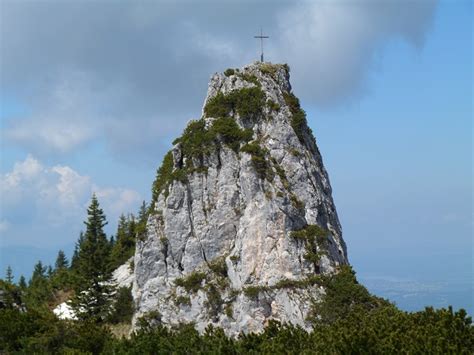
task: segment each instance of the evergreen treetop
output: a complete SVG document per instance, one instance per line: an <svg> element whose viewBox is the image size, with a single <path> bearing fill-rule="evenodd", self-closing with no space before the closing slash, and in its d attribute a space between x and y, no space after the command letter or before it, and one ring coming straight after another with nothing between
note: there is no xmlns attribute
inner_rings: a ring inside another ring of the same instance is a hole
<svg viewBox="0 0 474 355"><path fill-rule="evenodd" d="M68 268L68 261L65 255L64 251L60 250L59 249L55 263L55 270L65 269Z"/></svg>
<svg viewBox="0 0 474 355"><path fill-rule="evenodd" d="M91 203L87 211L88 215L85 222L86 228L83 238L78 244L78 251L74 261L74 272L76 277L75 288L75 297L70 301L77 317L82 320L91 320L97 322L101 322L107 317L110 312L111 306L111 298L114 291L110 281L111 277L110 260L110 243L103 229L103 227L107 224L106 217L100 206L97 198L94 193L92 197Z"/></svg>
<svg viewBox="0 0 474 355"><path fill-rule="evenodd" d="M8 265L6 272L6 279L5 279L7 283L12 284L13 282L14 276L13 278L13 273L12 269L10 265Z"/></svg>

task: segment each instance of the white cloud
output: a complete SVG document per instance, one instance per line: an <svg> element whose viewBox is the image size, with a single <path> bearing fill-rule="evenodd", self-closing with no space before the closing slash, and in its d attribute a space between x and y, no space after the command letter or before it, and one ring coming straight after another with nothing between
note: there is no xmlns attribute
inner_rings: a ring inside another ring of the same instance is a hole
<svg viewBox="0 0 474 355"><path fill-rule="evenodd" d="M293 82L303 96L321 106L337 105L342 101L363 95L367 89L365 81L369 70L373 67L375 60L383 51L388 43L396 39L400 39L416 47L420 47L423 43L425 34L431 23L436 5L436 1L368 1L362 0L349 2L345 1L322 0L315 2L300 2L280 15L278 23L281 38L275 49L279 57L286 59L292 68Z"/></svg>
<svg viewBox="0 0 474 355"><path fill-rule="evenodd" d="M71 71L60 75L50 92L43 92L34 104L34 110L31 115L23 119L12 121L7 127L5 134L6 138L24 145L33 147L37 149L43 149L65 153L97 136L102 125L97 108L98 97L103 97L94 86L93 80L86 74L78 71Z"/></svg>
<svg viewBox="0 0 474 355"><path fill-rule="evenodd" d="M120 187L100 186L94 183L89 176L83 175L68 166L60 165L46 166L30 155L24 160L15 164L12 171L0 175L0 194L2 202L0 213L1 222L0 231L8 243L18 242L17 238L27 243L35 242L36 235L31 235L31 230L42 228L51 231L51 239L62 238L74 240L82 227L82 222L86 216L86 210L92 194L96 193L109 221L114 223L121 213L136 212L142 197L134 190ZM64 227L74 230L76 234L70 235L53 235ZM43 242L54 242L54 240L47 240ZM24 235L24 230L30 231Z"/></svg>
<svg viewBox="0 0 474 355"><path fill-rule="evenodd" d="M99 139L121 158L135 154L150 157L163 150L160 143L178 133L189 118L199 115L208 79L213 72L227 67L244 65L258 57L258 43L252 37L260 20L271 36L268 46L268 59L277 62L288 62L292 69L292 81L299 97L321 106L336 106L350 98L361 97L367 90L365 79L376 58L390 41L399 39L420 48L433 16L436 0L397 1L354 0L350 1L323 0L319 1L277 2L269 6L268 1L254 1L250 7L236 1L218 3L214 1L192 2L169 1L104 3L35 2L7 3L0 16L6 32L13 35L1 37L5 55L2 59L2 88L7 93L22 92L18 101L25 105L30 114L12 119L7 117L4 132L7 140L40 154L53 152L68 153L95 139Z"/></svg>
<svg viewBox="0 0 474 355"><path fill-rule="evenodd" d="M25 161L15 163L12 171L4 175L1 180L2 184L2 188L6 191L13 189L18 187L22 181L28 181L34 178L42 172L43 168L39 162L30 155L28 155Z"/></svg>

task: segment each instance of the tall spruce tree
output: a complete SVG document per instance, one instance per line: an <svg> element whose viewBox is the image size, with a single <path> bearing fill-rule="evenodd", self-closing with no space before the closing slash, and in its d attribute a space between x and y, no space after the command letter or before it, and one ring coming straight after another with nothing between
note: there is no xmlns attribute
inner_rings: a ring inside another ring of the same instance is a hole
<svg viewBox="0 0 474 355"><path fill-rule="evenodd" d="M80 241L77 257L77 268L75 272L77 276L77 282L75 288L75 295L71 301L71 305L79 319L101 322L108 316L111 308L111 298L114 291L110 283L111 275L111 271L109 266L110 248L109 242L103 229L107 223L105 214L99 205L97 198L94 194L90 205L88 209L88 217L86 222L85 220L86 230L81 243Z"/></svg>

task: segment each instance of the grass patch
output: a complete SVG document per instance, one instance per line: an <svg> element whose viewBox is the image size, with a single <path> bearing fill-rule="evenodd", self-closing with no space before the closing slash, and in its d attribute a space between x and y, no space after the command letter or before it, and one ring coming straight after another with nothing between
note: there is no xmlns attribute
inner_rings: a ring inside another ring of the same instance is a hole
<svg viewBox="0 0 474 355"><path fill-rule="evenodd" d="M275 65L267 63L264 63L259 66L260 71L264 74L268 75L273 76L275 75L278 69L278 65Z"/></svg>
<svg viewBox="0 0 474 355"><path fill-rule="evenodd" d="M205 279L206 275L204 272L198 272L194 271L186 276L187 277L177 278L174 282L176 286L182 287L188 292L196 292L201 289L202 289L202 281Z"/></svg>
<svg viewBox="0 0 474 355"><path fill-rule="evenodd" d="M256 76L252 74L240 73L239 76L242 80L252 83L257 86L260 87L261 87L261 85Z"/></svg>
<svg viewBox="0 0 474 355"><path fill-rule="evenodd" d="M289 289L306 288L317 284L318 285L324 285L325 283L325 279L319 275L314 275L298 280L287 279L283 279L279 281L273 286L272 285L272 289Z"/></svg>
<svg viewBox="0 0 474 355"><path fill-rule="evenodd" d="M242 290L245 296L252 299L256 299L261 292L268 291L270 288L267 286L248 286L242 289Z"/></svg>

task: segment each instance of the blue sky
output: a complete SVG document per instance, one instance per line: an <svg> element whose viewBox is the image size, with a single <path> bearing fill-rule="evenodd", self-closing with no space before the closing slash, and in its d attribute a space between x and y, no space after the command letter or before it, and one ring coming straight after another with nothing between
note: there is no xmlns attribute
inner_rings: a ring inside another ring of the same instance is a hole
<svg viewBox="0 0 474 355"><path fill-rule="evenodd" d="M76 18L90 9L77 3L46 2L42 5L3 3L2 48L1 113L1 222L0 268L12 263L15 274L29 273L38 257L50 263L60 247L70 253L82 226L91 191L97 192L110 221L109 232L113 233L118 214L136 211L142 199L148 200L155 171L173 138L179 135L189 118L199 117L210 74L226 68L244 65L256 58L258 46L251 39L260 21L271 36L266 57L273 62L289 62L294 90L301 99L328 169L350 259L361 281L377 294L391 299L410 311L426 305L465 307L473 314L472 295L473 272L472 149L472 4L468 1L387 1L379 3L364 0L348 2L280 2L269 8L264 0L249 11L247 2L206 3L198 10L186 3L143 3L143 7L134 7L127 1L113 7L91 2L94 12L82 22ZM210 18L208 11L222 6L221 18ZM64 16L64 22L48 17L51 9ZM45 28L35 30L35 23L41 21ZM68 28L58 37L58 28Z"/></svg>

